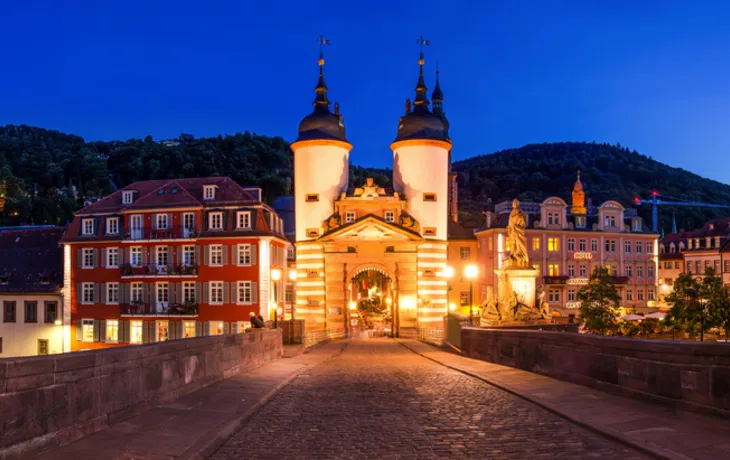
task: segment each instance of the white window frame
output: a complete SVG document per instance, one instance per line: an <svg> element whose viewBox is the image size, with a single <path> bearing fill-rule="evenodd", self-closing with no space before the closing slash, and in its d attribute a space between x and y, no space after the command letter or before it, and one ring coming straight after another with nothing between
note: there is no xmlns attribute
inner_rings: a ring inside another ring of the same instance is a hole
<svg viewBox="0 0 730 460"><path fill-rule="evenodd" d="M117 217L108 217L106 220L106 234L109 235L118 235L119 233L119 218Z"/></svg>
<svg viewBox="0 0 730 460"><path fill-rule="evenodd" d="M631 289L627 289L625 295L627 303L628 302L633 302L633 290Z"/></svg>
<svg viewBox="0 0 730 460"><path fill-rule="evenodd" d="M223 212L210 212L209 215L209 230L223 230Z"/></svg>
<svg viewBox="0 0 730 460"><path fill-rule="evenodd" d="M215 198L215 191L216 187L212 185L206 185L204 186L203 187L203 199L206 200L214 200Z"/></svg>
<svg viewBox="0 0 730 460"><path fill-rule="evenodd" d="M162 342L170 340L170 322L167 320L156 320L156 342ZM163 330L162 325L166 332L164 338L161 333Z"/></svg>
<svg viewBox="0 0 730 460"><path fill-rule="evenodd" d="M586 252L587 248L587 240L585 239L580 239L579 242L579 251L582 252Z"/></svg>
<svg viewBox="0 0 730 460"><path fill-rule="evenodd" d="M94 254L95 248L82 248L82 268L87 269L94 268Z"/></svg>
<svg viewBox="0 0 730 460"><path fill-rule="evenodd" d="M103 331L105 335L105 343L118 343L119 339L119 321L115 319L107 319L106 322L106 331Z"/></svg>
<svg viewBox="0 0 730 460"><path fill-rule="evenodd" d="M579 267L579 277L584 278L588 276L588 266L584 264L580 264Z"/></svg>
<svg viewBox="0 0 730 460"><path fill-rule="evenodd" d="M641 231L641 220L637 219L634 219L632 222L632 230L635 231Z"/></svg>
<svg viewBox="0 0 730 460"><path fill-rule="evenodd" d="M190 302L196 302L196 282L183 282L182 287L182 299L183 303Z"/></svg>
<svg viewBox="0 0 730 460"><path fill-rule="evenodd" d="M90 218L84 218L86 219L82 219L82 235L87 236L93 236L94 234L94 220L96 219Z"/></svg>
<svg viewBox="0 0 730 460"><path fill-rule="evenodd" d="M655 269L653 263L647 266L647 278L654 278L655 276Z"/></svg>
<svg viewBox="0 0 730 460"><path fill-rule="evenodd" d="M159 230L166 230L170 229L170 223L168 218L168 214L164 213L160 214L156 214L156 229ZM164 222L164 226L162 225Z"/></svg>
<svg viewBox="0 0 730 460"><path fill-rule="evenodd" d="M94 283L90 282L82 282L81 297L81 304L86 305L90 305L94 304L96 300L95 298L95 288Z"/></svg>
<svg viewBox="0 0 730 460"><path fill-rule="evenodd" d="M215 336L224 335L224 326L223 321L209 321L209 335L211 336ZM214 331L216 332L220 331L220 334L216 333L214 333Z"/></svg>
<svg viewBox="0 0 730 460"><path fill-rule="evenodd" d="M605 217L605 225L603 226L610 228L615 228L616 226L616 217L613 215L608 215L606 216Z"/></svg>
<svg viewBox="0 0 730 460"><path fill-rule="evenodd" d="M625 268L625 276L632 278L633 276L633 267L629 265L628 264Z"/></svg>
<svg viewBox="0 0 730 460"><path fill-rule="evenodd" d="M107 256L106 265L107 268L119 268L119 258L120 260L119 253L119 248L107 248L106 255Z"/></svg>
<svg viewBox="0 0 730 460"><path fill-rule="evenodd" d="M131 282L130 285L130 302L142 302L143 296L143 292L144 286L142 282Z"/></svg>
<svg viewBox="0 0 730 460"><path fill-rule="evenodd" d="M209 262L210 266L223 266L223 245L218 244L214 245L209 245ZM214 259L214 252L216 256Z"/></svg>
<svg viewBox="0 0 730 460"><path fill-rule="evenodd" d="M129 344L139 344L143 343L143 332L144 322L141 320L131 320L130 323L130 331Z"/></svg>
<svg viewBox="0 0 730 460"><path fill-rule="evenodd" d="M654 246L652 242L646 242L646 253L648 254L652 254L654 251Z"/></svg>
<svg viewBox="0 0 730 460"><path fill-rule="evenodd" d="M130 262L129 260L130 265L138 267L143 265L142 262L142 247L136 246L130 248Z"/></svg>
<svg viewBox="0 0 730 460"><path fill-rule="evenodd" d="M223 289L224 285L222 281L209 281L209 305L223 305L224 294ZM220 296L216 295L214 297L214 292L220 294Z"/></svg>
<svg viewBox="0 0 730 460"><path fill-rule="evenodd" d="M592 239L591 242L591 252L598 252L598 240L596 239Z"/></svg>
<svg viewBox="0 0 730 460"><path fill-rule="evenodd" d="M567 301L570 302L574 302L576 298L576 290L573 288L569 288L567 291Z"/></svg>
<svg viewBox="0 0 730 460"><path fill-rule="evenodd" d="M644 273L643 266L641 265L637 265L637 278L643 278Z"/></svg>
<svg viewBox="0 0 730 460"><path fill-rule="evenodd" d="M586 218L583 216L577 216L576 219L576 225L574 225L578 228L585 228L586 224Z"/></svg>
<svg viewBox="0 0 730 460"><path fill-rule="evenodd" d="M356 219L356 213L353 211L346 211L345 216L345 223L350 223L355 221Z"/></svg>
<svg viewBox="0 0 730 460"><path fill-rule="evenodd" d="M575 239L571 238L567 240L567 251L570 252L575 252Z"/></svg>
<svg viewBox="0 0 730 460"><path fill-rule="evenodd" d="M637 241L636 244L636 253L639 254L643 253L643 244L641 241Z"/></svg>
<svg viewBox="0 0 730 460"><path fill-rule="evenodd" d="M122 204L126 205L128 204L132 204L134 199L134 191L122 191Z"/></svg>
<svg viewBox="0 0 730 460"><path fill-rule="evenodd" d="M251 281L238 281L237 286L236 292L237 300L237 304L242 305L247 305L252 304L253 294L253 287Z"/></svg>
<svg viewBox="0 0 730 460"><path fill-rule="evenodd" d="M192 338L196 337L196 322L194 321L184 321L183 324L183 337L181 338Z"/></svg>
<svg viewBox="0 0 730 460"><path fill-rule="evenodd" d="M569 278L570 277L575 277L575 264L568 264L568 270L567 270Z"/></svg>
<svg viewBox="0 0 730 460"><path fill-rule="evenodd" d="M238 244L237 265L240 266L251 266L252 262L252 248L251 244Z"/></svg>
<svg viewBox="0 0 730 460"><path fill-rule="evenodd" d="M385 211L384 216L385 221L391 223L395 222L395 211Z"/></svg>
<svg viewBox="0 0 730 460"><path fill-rule="evenodd" d="M193 213L183 213L182 216L183 224L183 228L190 230L194 230L195 228L195 214Z"/></svg>
<svg viewBox="0 0 730 460"><path fill-rule="evenodd" d="M119 299L120 289L119 282L110 282L106 284L107 293L106 291L106 304L111 305L115 305L119 304Z"/></svg>
<svg viewBox="0 0 730 460"><path fill-rule="evenodd" d="M182 263L189 266L198 263L195 259L195 245L185 245L182 250L183 258Z"/></svg>
<svg viewBox="0 0 730 460"><path fill-rule="evenodd" d="M637 292L637 301L639 302L643 302L645 301L644 296L644 290L642 289L638 289Z"/></svg>
<svg viewBox="0 0 730 460"><path fill-rule="evenodd" d="M158 266L166 266L170 265L168 246L155 246L155 264ZM165 258L164 263L160 263L162 258Z"/></svg>
<svg viewBox="0 0 730 460"><path fill-rule="evenodd" d="M251 230L251 211L238 211L237 214L237 230Z"/></svg>
<svg viewBox="0 0 730 460"><path fill-rule="evenodd" d="M161 305L166 306L170 306L170 300L169 283L165 281L155 283L155 302L157 307Z"/></svg>
<svg viewBox="0 0 730 460"><path fill-rule="evenodd" d="M94 320L92 319L85 318L81 320L82 322L82 342L94 342ZM90 333L87 338L87 333L90 329Z"/></svg>
<svg viewBox="0 0 730 460"><path fill-rule="evenodd" d="M624 242L624 251L626 254L630 254L631 252L631 242L627 240L627 241Z"/></svg>

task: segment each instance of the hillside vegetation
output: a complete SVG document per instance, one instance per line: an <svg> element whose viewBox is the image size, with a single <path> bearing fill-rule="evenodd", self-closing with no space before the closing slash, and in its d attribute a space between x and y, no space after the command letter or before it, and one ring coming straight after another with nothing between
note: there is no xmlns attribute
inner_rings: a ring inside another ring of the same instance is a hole
<svg viewBox="0 0 730 460"><path fill-rule="evenodd" d="M35 127L8 125L0 128L0 184L4 183L8 195L5 211L0 214L0 225L34 224L64 224L85 201L107 194L136 180L219 175L228 175L241 184L261 186L266 201L292 192L292 152L284 138L262 136L247 132L211 138L197 138L185 133L175 139L159 142L151 138L104 142L87 142L81 137ZM555 143L531 145L455 162L453 168L459 175L461 211L475 215L495 203L516 197L527 200L541 200L554 194L569 200L576 170L580 169L587 196L597 203L606 199L616 199L629 207L635 195L647 196L654 188L667 195L711 203L730 203L730 186L658 162L623 147L591 143ZM730 214L726 212L703 208L676 208L678 226L698 225L711 216ZM369 175L384 187L390 185L390 170L352 166L350 173L351 184L361 184ZM669 230L672 209L663 209L664 227ZM642 215L648 216L649 208L644 207Z"/></svg>

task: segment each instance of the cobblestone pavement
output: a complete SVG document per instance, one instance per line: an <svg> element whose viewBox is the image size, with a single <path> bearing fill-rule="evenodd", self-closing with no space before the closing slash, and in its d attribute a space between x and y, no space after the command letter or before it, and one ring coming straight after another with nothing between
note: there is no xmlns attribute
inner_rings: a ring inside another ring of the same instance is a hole
<svg viewBox="0 0 730 460"><path fill-rule="evenodd" d="M485 459L526 459L549 458L584 459L637 459L646 457L621 445L580 428L555 415L481 381L442 366L424 358L387 339L353 340L343 353L315 367L283 389L212 456L213 460L234 459L443 459L462 458Z"/></svg>

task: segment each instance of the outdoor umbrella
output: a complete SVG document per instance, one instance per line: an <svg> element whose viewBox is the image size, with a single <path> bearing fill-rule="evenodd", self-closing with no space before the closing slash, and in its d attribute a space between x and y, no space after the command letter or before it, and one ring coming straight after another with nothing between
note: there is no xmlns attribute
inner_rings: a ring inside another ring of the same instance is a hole
<svg viewBox="0 0 730 460"><path fill-rule="evenodd" d="M646 318L651 318L663 320L666 316L666 313L659 312L656 312L646 315Z"/></svg>
<svg viewBox="0 0 730 460"><path fill-rule="evenodd" d="M628 314L617 318L624 321L630 321L641 320L645 319L644 316L637 315L633 314Z"/></svg>

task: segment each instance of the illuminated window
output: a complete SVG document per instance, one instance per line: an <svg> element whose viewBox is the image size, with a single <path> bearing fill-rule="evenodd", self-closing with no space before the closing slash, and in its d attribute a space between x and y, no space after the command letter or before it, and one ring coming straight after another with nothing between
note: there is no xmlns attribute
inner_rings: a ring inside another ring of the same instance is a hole
<svg viewBox="0 0 730 460"><path fill-rule="evenodd" d="M118 340L119 323L118 320L106 320L106 336L105 340L108 342L117 342Z"/></svg>
<svg viewBox="0 0 730 460"><path fill-rule="evenodd" d="M533 269L537 271L538 275L541 273L541 267L539 263L533 263L532 266Z"/></svg>
<svg viewBox="0 0 730 460"><path fill-rule="evenodd" d="M130 321L130 344L141 344L143 340L143 322L138 320L136 321Z"/></svg>
<svg viewBox="0 0 730 460"><path fill-rule="evenodd" d="M606 264L605 269L606 269L608 274L612 276L613 276L617 274L616 267L612 264Z"/></svg>
<svg viewBox="0 0 730 460"><path fill-rule="evenodd" d="M209 291L210 299L210 304L223 304L223 282L217 281L211 281L210 284L210 293Z"/></svg>
<svg viewBox="0 0 730 460"><path fill-rule="evenodd" d="M559 238L548 238L547 247L548 245L548 251L552 252L556 252L559 251Z"/></svg>
<svg viewBox="0 0 730 460"><path fill-rule="evenodd" d="M238 281L238 297L237 302L243 304L250 304L252 301L252 281Z"/></svg>
<svg viewBox="0 0 730 460"><path fill-rule="evenodd" d="M568 239L567 244L567 250L570 252L575 252L575 240L571 238L572 239Z"/></svg>
<svg viewBox="0 0 730 460"><path fill-rule="evenodd" d="M548 267L548 272L549 276L560 276L559 273L559 264L549 264Z"/></svg>
<svg viewBox="0 0 730 460"><path fill-rule="evenodd" d="M82 319L82 341L87 342L94 342L94 319Z"/></svg>
<svg viewBox="0 0 730 460"><path fill-rule="evenodd" d="M395 220L395 212L393 211L385 211L385 215L384 213L386 223L387 222L394 222Z"/></svg>
<svg viewBox="0 0 730 460"><path fill-rule="evenodd" d="M532 238L532 249L535 250L539 250L540 248L540 238Z"/></svg>
<svg viewBox="0 0 730 460"><path fill-rule="evenodd" d="M237 212L237 229L251 229L251 214L248 210L244 212Z"/></svg>
<svg viewBox="0 0 730 460"><path fill-rule="evenodd" d="M509 252L510 250L510 240L508 239L506 239L504 240L505 244L505 251Z"/></svg>
<svg viewBox="0 0 730 460"><path fill-rule="evenodd" d="M161 342L169 340L169 322L166 320L158 320L156 324L157 334L156 338L158 342Z"/></svg>
<svg viewBox="0 0 730 460"><path fill-rule="evenodd" d="M213 336L223 335L224 331L224 326L222 321L210 321L209 324L210 331L210 335Z"/></svg>
<svg viewBox="0 0 730 460"><path fill-rule="evenodd" d="M196 325L195 321L185 321L183 324L183 338L192 338L196 336Z"/></svg>
<svg viewBox="0 0 730 460"><path fill-rule="evenodd" d="M238 246L238 265L247 266L251 265L251 244L242 244Z"/></svg>
<svg viewBox="0 0 730 460"><path fill-rule="evenodd" d="M586 218L583 216L577 216L575 219L575 227L578 228L585 228L586 224Z"/></svg>

